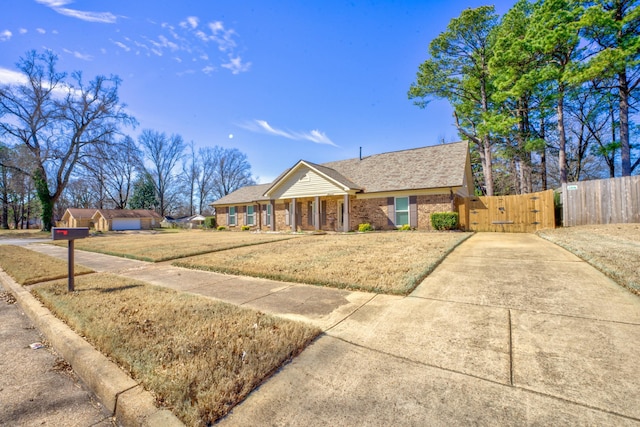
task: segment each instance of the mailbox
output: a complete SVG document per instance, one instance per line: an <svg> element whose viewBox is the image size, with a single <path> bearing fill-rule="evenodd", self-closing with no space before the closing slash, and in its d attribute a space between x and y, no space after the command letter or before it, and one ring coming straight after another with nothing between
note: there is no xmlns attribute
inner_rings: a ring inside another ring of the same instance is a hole
<svg viewBox="0 0 640 427"><path fill-rule="evenodd" d="M84 238L88 237L89 233L89 227L68 228L54 227L52 229L52 240L72 240Z"/></svg>
<svg viewBox="0 0 640 427"><path fill-rule="evenodd" d="M89 233L89 227L84 227L70 228L52 227L52 240L64 240L68 241L68 291L70 292L74 291L74 240L88 237Z"/></svg>

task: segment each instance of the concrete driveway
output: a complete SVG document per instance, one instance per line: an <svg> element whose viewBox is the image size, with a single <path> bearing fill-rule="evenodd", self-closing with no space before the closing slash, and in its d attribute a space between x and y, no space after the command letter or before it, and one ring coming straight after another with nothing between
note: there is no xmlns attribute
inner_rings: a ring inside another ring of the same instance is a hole
<svg viewBox="0 0 640 427"><path fill-rule="evenodd" d="M164 264L153 264L78 251L75 260L98 271L107 271L182 291L203 295L314 323L326 331L310 347L268 380L220 422L224 425L346 425L532 425L640 425L640 381L637 371L637 357L640 352L640 298L621 288L589 265L559 247L530 234L479 233L461 244L411 295L404 297L371 294L188 270ZM66 259L66 248L34 244L29 248Z"/></svg>
<svg viewBox="0 0 640 427"><path fill-rule="evenodd" d="M637 357L640 352L640 298L624 290L584 262L561 248L530 234L484 233L475 235L460 246L407 298L378 295L328 331L298 357L255 391L224 420L221 425L425 425L640 425L640 378L637 374Z"/></svg>

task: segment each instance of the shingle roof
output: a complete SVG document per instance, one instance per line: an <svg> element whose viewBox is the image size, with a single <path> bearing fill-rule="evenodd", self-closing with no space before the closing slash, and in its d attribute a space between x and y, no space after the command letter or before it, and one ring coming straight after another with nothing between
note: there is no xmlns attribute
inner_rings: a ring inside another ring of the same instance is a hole
<svg viewBox="0 0 640 427"><path fill-rule="evenodd" d="M107 220L117 218L148 218L163 219L157 212L151 210L135 209L137 210L121 209L99 209L95 211L95 215L99 213Z"/></svg>
<svg viewBox="0 0 640 427"><path fill-rule="evenodd" d="M245 186L223 197L212 203L212 205L220 205L240 203L247 203L256 201L269 200L263 195L272 184L258 184L260 185Z"/></svg>
<svg viewBox="0 0 640 427"><path fill-rule="evenodd" d="M67 210L69 213L71 217L78 219L90 219L95 213L97 209L72 208L68 208Z"/></svg>
<svg viewBox="0 0 640 427"><path fill-rule="evenodd" d="M438 188L460 187L464 185L464 181L468 147L467 142L459 142L378 154L365 157L319 164L303 161L307 164L327 176L351 189L361 190L367 193ZM236 204L268 200L263 194L285 176L292 168L285 170L273 183L244 187L212 203L214 205Z"/></svg>
<svg viewBox="0 0 640 427"><path fill-rule="evenodd" d="M356 183L367 193L375 192L394 191L409 189L421 189L463 186L468 146L466 142L452 143L373 155L367 157L324 163L323 166L334 170Z"/></svg>

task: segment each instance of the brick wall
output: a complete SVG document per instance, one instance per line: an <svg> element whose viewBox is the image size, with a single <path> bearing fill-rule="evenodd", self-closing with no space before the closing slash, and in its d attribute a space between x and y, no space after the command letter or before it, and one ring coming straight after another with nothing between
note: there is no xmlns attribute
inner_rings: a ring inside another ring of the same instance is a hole
<svg viewBox="0 0 640 427"><path fill-rule="evenodd" d="M452 208L451 206L450 195L431 195L427 196L418 196L417 199L418 223L418 229L428 230L432 230L430 219L430 214L436 212L449 212Z"/></svg>
<svg viewBox="0 0 640 427"><path fill-rule="evenodd" d="M387 198L377 198L373 199L350 199L351 207L350 230L358 230L359 223L369 223L377 230L395 229L394 225L388 226Z"/></svg>
<svg viewBox="0 0 640 427"><path fill-rule="evenodd" d="M395 229L395 225L389 225L388 201L386 197L385 198L365 199L351 199L351 208L350 229L357 230L359 224L364 223L369 223L373 225L375 229L382 230ZM451 211L450 195L423 195L417 197L417 213L418 219L417 228L423 230L431 230L430 214L434 212L446 212ZM391 218L392 222L396 219Z"/></svg>
<svg viewBox="0 0 640 427"><path fill-rule="evenodd" d="M359 199L351 196L350 201L349 230L357 230L360 223L370 223L378 230L396 229L394 225L389 225L387 198ZM320 198L320 203L325 202L325 213L320 217L321 225L309 225L309 216L314 214L308 210L309 202L313 202L316 198L296 198L300 211L298 215L299 222L297 226L306 231L321 229L327 231L343 231L338 229L338 202L343 200L343 196L333 197ZM430 214L434 212L446 212L451 210L450 195L439 195L417 196L418 229L431 230ZM285 214L285 202L277 202L271 219L275 221L276 231L291 231L291 225L286 225ZM217 207L217 224L232 229L239 229L244 223L244 214L239 212L241 207L237 206L237 225L233 227L228 227L227 220L228 207ZM256 225L261 224L262 231L270 231L271 227L263 224L262 209L256 212ZM321 223L324 215L325 221Z"/></svg>

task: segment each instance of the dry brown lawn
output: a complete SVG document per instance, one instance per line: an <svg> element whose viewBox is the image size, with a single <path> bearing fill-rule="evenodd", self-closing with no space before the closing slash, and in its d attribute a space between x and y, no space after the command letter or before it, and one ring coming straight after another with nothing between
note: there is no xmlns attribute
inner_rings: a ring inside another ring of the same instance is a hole
<svg viewBox="0 0 640 427"><path fill-rule="evenodd" d="M26 285L68 277L68 266L67 261L55 258L32 251L19 246L7 245L0 245L0 267L19 284ZM75 276L94 272L90 269L79 265L74 265Z"/></svg>
<svg viewBox="0 0 640 427"><path fill-rule="evenodd" d="M51 233L39 230L29 229L0 229L0 238L51 238Z"/></svg>
<svg viewBox="0 0 640 427"><path fill-rule="evenodd" d="M606 225L579 226L538 231L538 235L559 245L580 257L622 285L639 295L640 295L640 224L610 224Z"/></svg>
<svg viewBox="0 0 640 427"><path fill-rule="evenodd" d="M103 353L115 361L154 394L158 403L169 408L186 424L192 426L209 425L224 415L285 362L295 356L321 332L317 329L302 323L281 319L252 310L192 295L186 294L107 274L94 274L76 279L76 292L67 293L64 281L41 285L32 291L45 305Z"/></svg>
<svg viewBox="0 0 640 427"><path fill-rule="evenodd" d="M224 250L231 248L246 246L293 238L293 235L282 235L274 234L242 232L192 230L187 231L151 234L147 233L97 235L92 237L75 241L75 249L96 252L144 261L157 262Z"/></svg>
<svg viewBox="0 0 640 427"><path fill-rule="evenodd" d="M261 246L245 247L175 261L173 264L183 267L288 281L393 294L408 294L431 272L448 253L472 234L455 232L432 233L422 232L383 232L379 233L347 234L308 236Z"/></svg>

